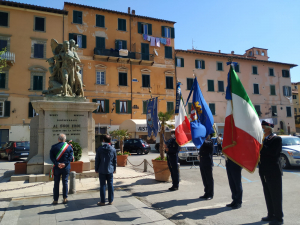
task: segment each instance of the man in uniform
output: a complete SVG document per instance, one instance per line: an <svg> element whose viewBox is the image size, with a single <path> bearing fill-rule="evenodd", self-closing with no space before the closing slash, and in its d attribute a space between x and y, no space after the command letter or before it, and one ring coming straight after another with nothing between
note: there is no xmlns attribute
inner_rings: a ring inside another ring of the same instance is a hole
<svg viewBox="0 0 300 225"><path fill-rule="evenodd" d="M223 138L222 140L222 134L219 134L217 138L217 144L218 150L217 155L221 155L222 153L222 142Z"/></svg>
<svg viewBox="0 0 300 225"><path fill-rule="evenodd" d="M171 132L171 137L168 141L166 148L167 156L167 161L169 169L171 173L172 183L172 187L168 189L171 191L175 191L178 190L179 186L179 179L178 162L178 158L179 146L176 141L175 135L175 131L173 129Z"/></svg>
<svg viewBox="0 0 300 225"><path fill-rule="evenodd" d="M280 153L282 150L282 141L281 137L277 136L273 133L273 129L274 125L263 120L262 123L262 127L264 131L264 137L263 146L260 152L259 173L263 187L266 204L268 212L267 217L263 217L261 221L269 221L271 225L283 224L282 198L282 169L280 161Z"/></svg>
<svg viewBox="0 0 300 225"><path fill-rule="evenodd" d="M53 163L54 181L54 186L53 191L54 199L53 204L57 204L58 203L59 193L59 185L61 176L62 176L63 190L63 203L66 204L68 200L67 201L68 193L68 180L70 169L70 164L73 160L73 151L72 146L65 142L66 140L66 135L64 134L59 134L58 141L58 143L52 146L50 152L50 158Z"/></svg>
<svg viewBox="0 0 300 225"><path fill-rule="evenodd" d="M209 134L208 136L201 147L200 147L198 159L200 160L200 164L199 165L203 183L204 187L204 195L199 198L203 198L207 200L211 200L213 198L214 194L214 183L212 170L213 164L213 143L211 139Z"/></svg>

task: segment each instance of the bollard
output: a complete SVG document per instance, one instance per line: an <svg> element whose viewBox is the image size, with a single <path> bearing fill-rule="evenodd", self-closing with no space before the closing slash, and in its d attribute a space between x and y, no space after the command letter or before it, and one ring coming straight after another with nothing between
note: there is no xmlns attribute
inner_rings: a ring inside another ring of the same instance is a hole
<svg viewBox="0 0 300 225"><path fill-rule="evenodd" d="M179 181L181 181L180 174L180 163L178 163L178 171L179 177Z"/></svg>
<svg viewBox="0 0 300 225"><path fill-rule="evenodd" d="M76 192L76 172L74 171L73 170L70 174L70 183L69 190L69 194L75 194Z"/></svg>
<svg viewBox="0 0 300 225"><path fill-rule="evenodd" d="M147 172L147 161L148 160L144 159L144 172Z"/></svg>

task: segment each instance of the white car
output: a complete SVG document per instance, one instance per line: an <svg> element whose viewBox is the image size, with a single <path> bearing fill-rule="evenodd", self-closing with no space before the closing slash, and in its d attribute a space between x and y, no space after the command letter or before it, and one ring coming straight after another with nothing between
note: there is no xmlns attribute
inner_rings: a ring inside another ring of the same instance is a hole
<svg viewBox="0 0 300 225"><path fill-rule="evenodd" d="M300 166L300 139L299 137L291 136L280 136L282 139L282 151L280 156L281 164L283 169L287 168L291 166Z"/></svg>
<svg viewBox="0 0 300 225"><path fill-rule="evenodd" d="M179 152L178 156L180 161L193 161L197 160L198 152L198 151L193 142L190 142L179 148Z"/></svg>

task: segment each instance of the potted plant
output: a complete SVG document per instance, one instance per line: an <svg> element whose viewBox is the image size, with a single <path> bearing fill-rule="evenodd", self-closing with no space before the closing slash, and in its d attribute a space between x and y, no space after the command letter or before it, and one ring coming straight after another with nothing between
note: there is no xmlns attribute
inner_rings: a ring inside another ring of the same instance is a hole
<svg viewBox="0 0 300 225"><path fill-rule="evenodd" d="M159 147L160 155L158 158L152 160L153 167L155 174L155 180L160 181L168 181L170 177L170 172L168 168L167 159L165 156L164 151L164 139L163 139L165 131L165 126L172 128L172 125L168 125L167 122L168 121L172 118L173 114L173 109L172 111L166 112L165 113L161 112L158 113L158 117L161 122L160 137L160 143Z"/></svg>
<svg viewBox="0 0 300 225"><path fill-rule="evenodd" d="M83 162L81 161L79 161L82 155L82 149L79 143L75 142L71 140L72 141L66 141L73 147L74 161L70 163L71 168L70 171L75 171L77 173L82 173L83 171Z"/></svg>
<svg viewBox="0 0 300 225"><path fill-rule="evenodd" d="M129 135L128 130L113 130L115 131L111 131L110 134L112 137L117 138L120 142L120 152L118 152L117 157L117 166L124 167L126 166L127 162L127 158L129 154L128 152L123 152L123 144L124 140L130 138L130 133Z"/></svg>
<svg viewBox="0 0 300 225"><path fill-rule="evenodd" d="M15 165L15 174L27 174L27 162L17 162L13 165Z"/></svg>

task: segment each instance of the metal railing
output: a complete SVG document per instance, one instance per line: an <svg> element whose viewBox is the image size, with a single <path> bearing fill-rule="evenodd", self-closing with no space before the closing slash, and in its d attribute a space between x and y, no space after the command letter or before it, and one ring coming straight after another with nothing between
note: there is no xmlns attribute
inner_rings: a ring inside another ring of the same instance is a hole
<svg viewBox="0 0 300 225"><path fill-rule="evenodd" d="M125 58L135 59L139 60L154 61L154 55L152 54L148 54L136 52L132 52L128 51L128 56L122 56L119 54L119 50L115 49L103 49L95 48L94 50L94 54L96 55L116 57Z"/></svg>
<svg viewBox="0 0 300 225"><path fill-rule="evenodd" d="M0 58L3 59L7 60L8 61L13 61L14 64L15 60L15 53L9 52L4 52L4 53L0 55Z"/></svg>

